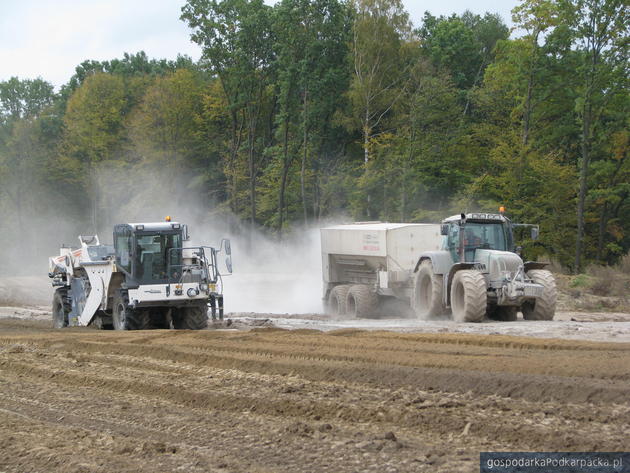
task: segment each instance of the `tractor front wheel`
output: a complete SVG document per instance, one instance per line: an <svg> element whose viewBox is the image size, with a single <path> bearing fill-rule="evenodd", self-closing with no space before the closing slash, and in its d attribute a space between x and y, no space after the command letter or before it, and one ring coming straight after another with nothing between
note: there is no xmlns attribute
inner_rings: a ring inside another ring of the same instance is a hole
<svg viewBox="0 0 630 473"><path fill-rule="evenodd" d="M525 320L552 320L555 314L557 298L557 291L555 279L552 273L547 270L531 270L527 272L527 276L535 283L543 285L543 291L541 296L532 301L528 301L524 302L521 309Z"/></svg>
<svg viewBox="0 0 630 473"><path fill-rule="evenodd" d="M486 314L487 304L487 292L485 278L479 271L473 270L460 270L454 276L451 288L451 305L454 320L458 322L481 322Z"/></svg>

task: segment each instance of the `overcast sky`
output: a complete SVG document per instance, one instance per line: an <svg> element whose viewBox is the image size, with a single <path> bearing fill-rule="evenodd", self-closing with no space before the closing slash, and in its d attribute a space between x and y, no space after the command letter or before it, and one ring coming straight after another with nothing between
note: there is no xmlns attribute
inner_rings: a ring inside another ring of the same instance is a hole
<svg viewBox="0 0 630 473"><path fill-rule="evenodd" d="M120 57L126 52L133 53L144 50L149 57L173 59L180 53L190 55L195 61L199 58L200 48L189 41L189 29L179 18L181 7L186 0L0 0L0 82L16 75L22 79L41 77L58 87L70 78L78 64L87 59L104 60ZM510 26L510 10L517 4L517 0L442 0L438 2L422 0L403 0L414 24L418 25L425 10L437 16L463 12L468 9L476 13L493 12L499 13ZM264 0L273 4L274 0Z"/></svg>

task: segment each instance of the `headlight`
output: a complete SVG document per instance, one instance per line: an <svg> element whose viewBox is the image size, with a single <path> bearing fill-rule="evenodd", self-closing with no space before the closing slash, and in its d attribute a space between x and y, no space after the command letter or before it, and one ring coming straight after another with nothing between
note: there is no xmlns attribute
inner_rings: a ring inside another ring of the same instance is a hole
<svg viewBox="0 0 630 473"><path fill-rule="evenodd" d="M208 284L204 283L200 283L199 286L200 291L207 292L208 290Z"/></svg>
<svg viewBox="0 0 630 473"><path fill-rule="evenodd" d="M188 298L189 297L194 297L199 294L199 293L198 289L193 288L189 288L187 291Z"/></svg>

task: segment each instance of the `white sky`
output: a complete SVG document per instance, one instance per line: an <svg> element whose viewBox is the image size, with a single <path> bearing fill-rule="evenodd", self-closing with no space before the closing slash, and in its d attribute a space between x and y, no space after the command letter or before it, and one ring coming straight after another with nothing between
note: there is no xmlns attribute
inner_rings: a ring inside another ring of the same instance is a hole
<svg viewBox="0 0 630 473"><path fill-rule="evenodd" d="M17 75L21 79L41 77L58 87L70 78L76 66L86 59L105 60L122 57L124 52L133 53L144 50L150 58L175 59L178 53L190 55L195 61L199 58L200 48L189 41L189 28L179 19L181 7L186 0L0 0L0 82ZM517 4L517 0L443 0L437 3L425 0L403 0L414 24L418 26L425 10L437 16L463 12L467 9L481 14L487 11L499 13L510 26L510 10ZM275 0L264 0L274 4Z"/></svg>

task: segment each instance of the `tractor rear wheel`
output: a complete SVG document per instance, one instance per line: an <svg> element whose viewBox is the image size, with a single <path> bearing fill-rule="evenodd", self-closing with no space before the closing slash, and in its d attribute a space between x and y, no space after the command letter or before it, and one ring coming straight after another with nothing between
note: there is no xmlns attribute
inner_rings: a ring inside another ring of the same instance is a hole
<svg viewBox="0 0 630 473"><path fill-rule="evenodd" d="M54 295L53 294L52 308L53 328L63 328L68 326L68 316L71 311L71 304L68 295L68 290L64 287L56 288Z"/></svg>
<svg viewBox="0 0 630 473"><path fill-rule="evenodd" d="M434 274L433 270L433 266L430 260L424 260L421 264L415 278L413 297L413 307L417 316L422 319L425 319L443 314L445 310L443 302L443 282L441 276Z"/></svg>
<svg viewBox="0 0 630 473"><path fill-rule="evenodd" d="M526 275L534 282L543 286L543 291L541 296L532 301L528 301L524 302L521 309L525 320L552 320L555 314L557 298L557 291L555 279L552 273L547 270L529 270Z"/></svg>
<svg viewBox="0 0 630 473"><path fill-rule="evenodd" d="M367 285L352 285L348 291L346 301L346 309L347 313L350 317L357 318L373 316L376 312L378 305L378 295L371 290Z"/></svg>
<svg viewBox="0 0 630 473"><path fill-rule="evenodd" d="M145 330L150 328L150 319L146 310L133 309L129 307L127 291L119 290L114 294L113 307L113 325L115 330Z"/></svg>
<svg viewBox="0 0 630 473"><path fill-rule="evenodd" d="M206 304L187 307L183 307L173 311L173 325L175 329L194 330L201 330L207 328L208 324L208 309Z"/></svg>
<svg viewBox="0 0 630 473"><path fill-rule="evenodd" d="M451 288L451 305L454 320L458 322L478 322L482 321L486 313L487 305L487 295L486 282L484 276L479 271L473 270L459 270L454 276Z"/></svg>
<svg viewBox="0 0 630 473"><path fill-rule="evenodd" d="M351 285L340 285L334 287L330 292L327 302L327 311L330 315L337 316L344 315L347 309L346 305L347 295Z"/></svg>

